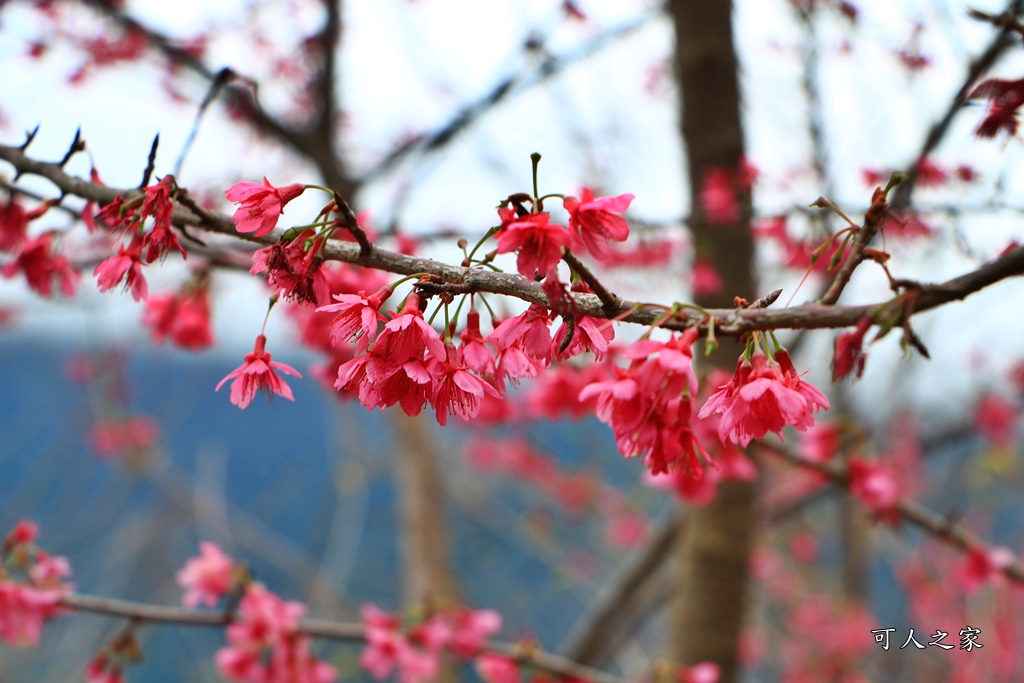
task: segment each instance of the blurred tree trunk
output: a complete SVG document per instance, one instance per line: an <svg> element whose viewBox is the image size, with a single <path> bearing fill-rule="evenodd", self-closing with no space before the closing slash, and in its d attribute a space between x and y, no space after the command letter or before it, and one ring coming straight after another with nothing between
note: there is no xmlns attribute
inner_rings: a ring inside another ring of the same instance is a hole
<svg viewBox="0 0 1024 683"><path fill-rule="evenodd" d="M409 604L424 604L429 607L444 607L457 598L455 582L448 560L447 518L444 505L445 495L438 465L434 440L423 416L409 417L399 410L393 410L389 418L396 430L396 473L399 490L402 539L404 599Z"/></svg>
<svg viewBox="0 0 1024 683"><path fill-rule="evenodd" d="M681 97L681 126L689 167L689 192L691 199L691 227L697 254L712 265L726 283L722 293L697 299L699 305L732 308L734 296L758 298L752 273L753 245L750 233L750 196L737 174L744 154L737 67L732 34L732 4L726 0L672 0L669 7L676 29L675 65ZM673 610L669 656L688 666L705 660L722 666L721 683L738 681L738 643L748 595L748 567L756 526L756 486L751 482L728 482L720 486L715 502L688 513L678 541L678 583ZM737 222L709 224L700 200L701 186L707 172L720 168L730 171L741 209ZM711 360L732 373L740 350L739 344L724 341Z"/></svg>

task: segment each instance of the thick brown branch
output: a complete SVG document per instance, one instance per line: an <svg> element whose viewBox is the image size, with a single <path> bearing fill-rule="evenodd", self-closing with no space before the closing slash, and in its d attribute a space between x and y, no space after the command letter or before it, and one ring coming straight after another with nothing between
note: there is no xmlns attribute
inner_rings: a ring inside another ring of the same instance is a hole
<svg viewBox="0 0 1024 683"><path fill-rule="evenodd" d="M199 627L224 627L232 622L226 613L144 603L73 593L61 600L64 605L80 612L87 612L157 624ZM622 679L540 650L509 643L493 642L486 646L485 650L514 658L521 663L559 676L598 683L625 683ZM318 619L302 619L299 625L300 630L314 637L357 643L365 642L364 628L359 624L336 622Z"/></svg>
<svg viewBox="0 0 1024 683"><path fill-rule="evenodd" d="M501 294L548 307L549 302L540 285L517 274L495 272L482 268L472 269L405 255L375 247L367 254L355 243L332 241L324 250L324 258L403 275L427 273L444 282L460 285L466 291ZM671 320L663 323L663 327L679 330L698 325L703 329L708 316L716 318L715 333L720 336L735 337L757 330L792 329L831 329L854 326L864 315L872 316L892 309L893 300L870 305L834 306L811 303L785 309L707 309L705 314L684 311ZM943 283L922 285L911 293L915 298L914 311L918 313L964 298L1003 279L1024 274L1024 247L1017 247L971 272ZM60 191L102 204L110 202L119 194L125 198L136 196L139 190L117 190L67 175L57 164L30 159L19 148L0 145L0 159L11 163L20 174L38 175L51 181ZM624 299L610 316L599 297L592 294L572 294L578 314L601 318L620 316L626 322L649 325L663 317L664 307L646 306ZM191 226L264 245L274 244L283 233L279 230L262 237L237 233L233 219L224 213L208 212L203 218L180 206L175 209L173 220L177 226Z"/></svg>

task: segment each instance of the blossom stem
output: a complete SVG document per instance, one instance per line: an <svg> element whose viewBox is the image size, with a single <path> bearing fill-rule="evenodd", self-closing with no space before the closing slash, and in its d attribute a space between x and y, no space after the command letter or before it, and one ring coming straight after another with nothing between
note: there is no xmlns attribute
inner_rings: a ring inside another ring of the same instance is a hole
<svg viewBox="0 0 1024 683"><path fill-rule="evenodd" d="M533 212L536 213L540 211L542 207L539 190L538 177L538 166L542 156L538 153L535 152L531 154L533 189L533 195L535 199L533 208Z"/></svg>

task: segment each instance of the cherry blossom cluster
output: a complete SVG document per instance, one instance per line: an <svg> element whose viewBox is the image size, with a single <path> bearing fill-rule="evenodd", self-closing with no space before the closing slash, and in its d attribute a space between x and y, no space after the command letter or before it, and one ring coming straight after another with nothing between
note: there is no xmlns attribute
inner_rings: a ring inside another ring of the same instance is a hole
<svg viewBox="0 0 1024 683"><path fill-rule="evenodd" d="M186 253L172 228L173 199L176 189L173 176L166 176L155 184L145 188L145 195L126 202L119 196L96 214L95 219L103 221L111 231L119 234L118 239L128 234L128 246L121 242L117 245L117 253L101 262L94 271L100 291L104 292L122 284L137 302L148 298L148 285L142 270L144 265L165 257L172 250L176 250L186 259ZM87 221L87 225L95 226L95 222Z"/></svg>
<svg viewBox="0 0 1024 683"><path fill-rule="evenodd" d="M65 558L52 556L36 545L37 529L36 524L22 519L0 544L0 640L10 645L37 645L44 623L64 611L60 604L61 600L73 590L73 586L64 581L71 573L70 565Z"/></svg>
<svg viewBox="0 0 1024 683"><path fill-rule="evenodd" d="M306 605L293 601L285 602L262 584L250 580L247 573L213 543L203 541L200 545L200 556L190 559L176 577L185 591L182 604L192 607L202 604L214 608L226 595L241 595L232 621L226 630L227 645L216 653L215 662L221 674L230 680L251 683L332 683L338 674L333 667L317 659L311 650L311 638L300 630L299 623L306 612Z"/></svg>
<svg viewBox="0 0 1024 683"><path fill-rule="evenodd" d="M65 297L73 297L79 278L78 273L64 256L58 253L54 231L43 232L34 238L28 238L28 223L46 212L51 206L45 202L32 211L26 211L14 196L7 202L0 201L0 253L12 253L15 257L6 263L0 270L8 280L21 272L28 286L42 297L49 297L53 295L55 283Z"/></svg>
<svg viewBox="0 0 1024 683"><path fill-rule="evenodd" d="M542 204L553 195L512 194L497 209L499 222L466 256L464 265L489 264L496 254L516 252L518 273L541 282L552 308L534 304L521 314L503 320L492 315L492 332L485 337L473 301L456 346L455 321L449 318L449 304L455 297L428 276L416 276L412 292L387 316L381 310L400 283L357 289L324 264L319 252L336 233L360 237L360 228L345 217L343 204L334 195L311 226L287 230L278 242L255 252L251 273L264 275L275 296L316 307L314 315L333 314L326 332L330 348L350 347L339 354L334 389L355 397L369 409L399 406L411 416L431 404L441 425L453 414L465 420L475 420L485 405L502 401L510 383L539 376L552 364L589 351L601 363L614 339L613 323L575 313L568 291L591 291L585 269L569 259L570 247L604 261L611 257L610 243L626 240L630 228L620 214L627 209L634 195L596 198L586 187L580 197L562 197L569 228L554 224ZM693 432L692 403L698 384L692 365L692 346L699 332L694 327L663 342L645 338L620 350L629 367L611 365L578 390L578 403L593 403L597 416L612 427L620 451L627 457L640 456L654 475L681 471L698 480L709 455ZM829 406L823 395L800 378L782 348L769 359L760 351L743 359L732 382L711 397L700 417L722 412L719 434L721 441L742 444L791 424L802 430L813 424L813 412ZM265 179L263 185L242 182L228 189L227 196L240 205L234 216L240 232L268 233L276 224L283 206L305 189L300 184L277 189ZM293 398L277 371L299 374L287 366L270 361L260 334L254 352L217 387L232 379L232 402L244 409L258 391ZM429 302L435 295L440 302L431 319L444 309L446 325L440 334L424 316ZM574 274L570 284L560 282L557 266L564 258ZM498 246L492 253L476 259L480 247L493 236ZM555 316L562 317L562 325L552 334L550 327ZM322 321L317 334L303 334L304 338L324 337ZM310 325L315 317L304 313L302 319Z"/></svg>
<svg viewBox="0 0 1024 683"><path fill-rule="evenodd" d="M401 683L424 683L436 679L440 669L440 660L442 652L450 652L462 660L486 657L482 652L489 638L501 629L502 621L500 614L492 610L473 610L462 608L435 613L413 625L404 625L401 616L384 612L369 602L362 607L362 619L367 643L360 656L360 664L377 680L384 680L394 672Z"/></svg>

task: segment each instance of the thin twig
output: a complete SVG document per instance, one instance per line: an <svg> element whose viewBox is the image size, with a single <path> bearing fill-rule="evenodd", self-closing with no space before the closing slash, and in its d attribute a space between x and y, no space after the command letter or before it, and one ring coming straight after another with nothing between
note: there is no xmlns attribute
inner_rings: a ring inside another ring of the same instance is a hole
<svg viewBox="0 0 1024 683"><path fill-rule="evenodd" d="M620 312L622 301L618 296L610 292L598 279L587 266L576 257L569 249L564 249L563 259L580 277L601 301L606 313L612 317Z"/></svg>

